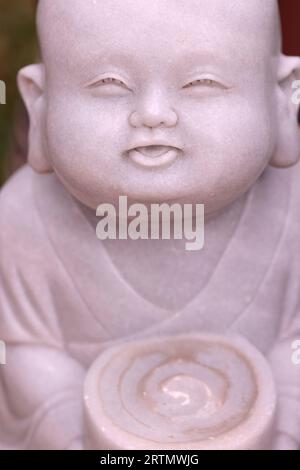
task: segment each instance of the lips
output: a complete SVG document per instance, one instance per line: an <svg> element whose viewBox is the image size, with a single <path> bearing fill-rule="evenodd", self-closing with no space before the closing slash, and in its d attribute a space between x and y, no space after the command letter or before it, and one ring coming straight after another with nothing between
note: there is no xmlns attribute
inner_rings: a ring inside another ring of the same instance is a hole
<svg viewBox="0 0 300 470"><path fill-rule="evenodd" d="M157 158L163 155L169 151L173 149L173 147L160 145L151 145L153 146L137 147L135 150L140 153L147 157Z"/></svg>
<svg viewBox="0 0 300 470"><path fill-rule="evenodd" d="M180 153L179 149L175 147L166 145L149 145L145 146L139 146L134 148L128 152L129 157L132 162L139 166L147 168L158 168L167 166L171 164L176 160Z"/></svg>

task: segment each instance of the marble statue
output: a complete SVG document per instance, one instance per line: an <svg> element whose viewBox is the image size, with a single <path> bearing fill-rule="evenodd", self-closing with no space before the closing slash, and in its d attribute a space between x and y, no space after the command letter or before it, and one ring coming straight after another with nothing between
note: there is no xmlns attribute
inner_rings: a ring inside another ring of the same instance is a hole
<svg viewBox="0 0 300 470"><path fill-rule="evenodd" d="M300 165L300 134L297 118L298 109L293 102L293 83L300 75L300 58L282 55L279 15L276 0L182 0L39 0L37 19L42 61L19 71L18 84L30 117L28 164L13 176L0 193L0 339L6 343L6 365L0 365L0 448L8 449L156 448L254 448L297 449L300 444L300 367L291 362L293 342L300 339ZM185 251L185 240L98 240L96 236L96 209L101 202L115 204L121 194L131 202L205 204L205 246L201 251ZM124 394L126 406L141 421L130 424L117 393ZM128 361L134 365L124 379L118 378ZM209 423L212 434L204 434L205 423ZM150 379L139 377L143 366ZM233 396L226 394L232 383ZM170 368L164 370L165 356ZM140 395L140 378L144 384Z"/></svg>

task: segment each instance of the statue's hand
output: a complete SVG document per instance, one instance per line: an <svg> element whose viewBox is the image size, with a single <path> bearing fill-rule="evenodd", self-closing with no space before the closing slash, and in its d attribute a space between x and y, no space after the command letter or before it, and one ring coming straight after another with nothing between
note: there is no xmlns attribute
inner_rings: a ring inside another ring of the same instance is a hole
<svg viewBox="0 0 300 470"><path fill-rule="evenodd" d="M11 433L4 436L8 447L18 439L17 447L26 450L61 450L82 448L83 424L82 412L83 404L83 385L85 374L85 369L65 351L44 346L35 346L30 344L17 346L13 345L7 347L7 365L3 367L0 383L0 387L5 399L5 404L0 404L0 414L5 416L8 423L4 422L4 427Z"/></svg>
<svg viewBox="0 0 300 470"><path fill-rule="evenodd" d="M275 433L273 439L273 450L296 450L300 448L300 415L299 411L300 401L300 368L292 362L292 351L291 346L295 338L292 337L274 346L269 357L270 364L273 371L277 392L277 418L275 428Z"/></svg>

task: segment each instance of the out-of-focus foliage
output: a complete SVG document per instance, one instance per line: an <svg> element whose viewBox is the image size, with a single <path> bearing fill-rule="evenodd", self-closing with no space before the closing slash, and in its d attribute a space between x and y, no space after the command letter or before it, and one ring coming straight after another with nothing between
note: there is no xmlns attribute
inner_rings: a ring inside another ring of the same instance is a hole
<svg viewBox="0 0 300 470"><path fill-rule="evenodd" d="M34 62L37 56L37 46L34 21L34 10L32 0L0 0L0 79L6 83L6 105L0 105L0 185L5 181L7 164L6 159L11 134L14 123L14 119L19 100L19 96L16 84L16 78L18 70L25 65Z"/></svg>

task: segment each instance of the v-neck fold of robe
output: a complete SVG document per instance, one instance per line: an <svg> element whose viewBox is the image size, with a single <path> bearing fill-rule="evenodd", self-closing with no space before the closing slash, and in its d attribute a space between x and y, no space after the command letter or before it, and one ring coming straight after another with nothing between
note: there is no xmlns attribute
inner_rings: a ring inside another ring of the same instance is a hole
<svg viewBox="0 0 300 470"><path fill-rule="evenodd" d="M75 201L66 191L54 175L39 176L27 167L18 173L4 191L4 197L8 202L2 214L2 224L6 224L5 239L1 240L1 267L3 280L1 310L1 335L4 340L13 341L63 344L73 354L88 365L102 348L102 344L141 336L200 330L222 333L231 330L239 331L265 353L275 340L285 316L283 310L289 290L289 279L299 252L292 253L292 244L299 243L300 236L294 226L300 225L293 202L295 190L293 186L296 170L278 170L268 169L248 194L246 205L238 225L207 286L183 308L172 313L151 303L126 282L114 265L92 227L86 220ZM14 193L11 199L5 193Z"/></svg>
<svg viewBox="0 0 300 470"><path fill-rule="evenodd" d="M77 204L54 175L37 175L28 166L19 171L2 190L0 197L0 339L10 344L43 344L65 350L87 368L104 348L122 341L158 335L205 331L218 333L235 332L245 337L263 353L267 354L280 339L300 337L300 165L291 169L283 170L268 168L248 193L245 207L235 231L205 288L182 308L171 312L152 303L137 292L118 271Z"/></svg>

